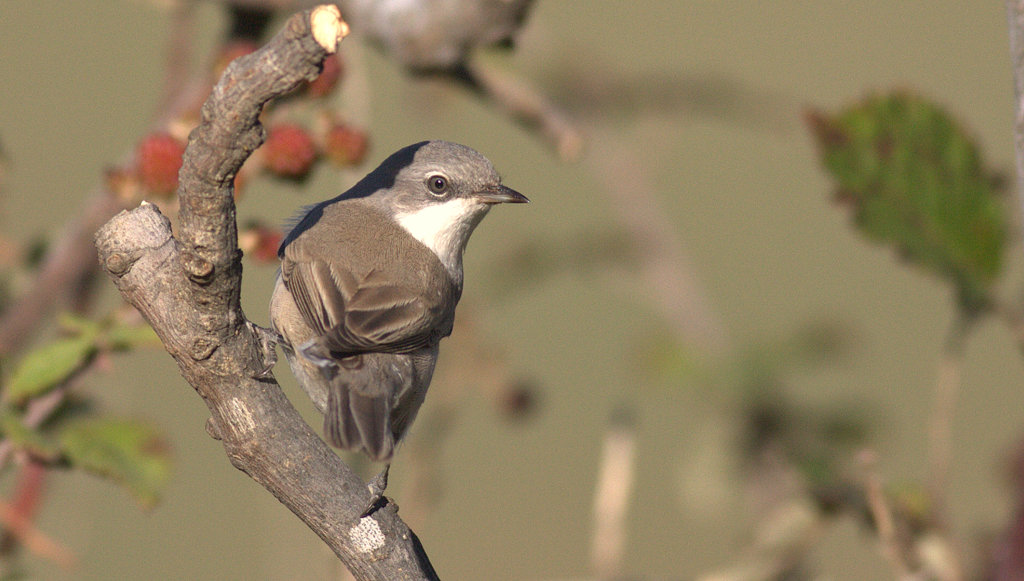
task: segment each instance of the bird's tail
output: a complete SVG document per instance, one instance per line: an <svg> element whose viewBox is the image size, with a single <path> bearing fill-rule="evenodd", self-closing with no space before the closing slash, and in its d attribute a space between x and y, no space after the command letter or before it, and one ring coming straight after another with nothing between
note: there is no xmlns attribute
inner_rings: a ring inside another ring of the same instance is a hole
<svg viewBox="0 0 1024 581"><path fill-rule="evenodd" d="M387 375L374 373L371 368L375 362L372 358L361 355L344 359L342 366L345 372L336 374L330 380L327 407L324 416L324 434L329 443L336 447L353 451L364 451L373 461L390 462L395 448L395 442L391 422L392 393L396 386L382 385Z"/></svg>

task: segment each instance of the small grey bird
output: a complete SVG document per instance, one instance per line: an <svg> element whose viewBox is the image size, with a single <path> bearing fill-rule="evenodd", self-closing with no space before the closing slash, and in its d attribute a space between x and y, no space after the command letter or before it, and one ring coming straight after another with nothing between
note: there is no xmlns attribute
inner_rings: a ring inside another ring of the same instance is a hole
<svg viewBox="0 0 1024 581"><path fill-rule="evenodd" d="M429 140L398 150L347 192L308 208L282 242L278 254L282 262L270 306L272 325L282 338L285 355L298 382L324 416L324 436L334 447L365 452L372 460L389 462L422 404L434 370L440 340L451 334L456 306L463 288L462 257L471 233L495 203L528 203L527 197L503 185L492 164L478 152L459 144Z"/></svg>

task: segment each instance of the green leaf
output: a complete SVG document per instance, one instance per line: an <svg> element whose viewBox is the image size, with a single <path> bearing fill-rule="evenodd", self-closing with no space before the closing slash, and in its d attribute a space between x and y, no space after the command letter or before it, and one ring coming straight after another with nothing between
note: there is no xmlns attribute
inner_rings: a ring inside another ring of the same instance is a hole
<svg viewBox="0 0 1024 581"><path fill-rule="evenodd" d="M86 419L69 424L60 434L59 441L62 450L72 465L110 479L126 487L144 507L151 507L156 503L169 477L171 468L169 448L153 427L138 421L118 419Z"/></svg>
<svg viewBox="0 0 1024 581"><path fill-rule="evenodd" d="M126 324L118 322L113 324L110 328L105 331L105 336L111 349L118 351L122 351L141 346L152 345L160 345L159 339L152 327L147 323L142 323Z"/></svg>
<svg viewBox="0 0 1024 581"><path fill-rule="evenodd" d="M25 355L13 372L6 389L8 400L19 404L27 399L44 393L66 379L81 366L88 362L96 352L95 333L90 332L73 337L57 339L36 349Z"/></svg>
<svg viewBox="0 0 1024 581"><path fill-rule="evenodd" d="M37 430L25 426L21 417L9 408L0 412L0 431L4 437L20 448L28 450L38 457L54 460L59 457L59 452L54 444Z"/></svg>
<svg viewBox="0 0 1024 581"><path fill-rule="evenodd" d="M64 312L58 315L58 325L69 335L77 335L90 334L95 335L99 333L103 325L100 321L85 317L78 314L68 312Z"/></svg>
<svg viewBox="0 0 1024 581"><path fill-rule="evenodd" d="M833 116L815 110L806 117L818 144L823 165L836 182L836 198L852 208L855 223L870 240L893 245L902 256L950 280L956 288L961 307L973 312L987 307L992 286L1001 272L1008 228L1007 211L997 192L995 174L983 166L978 148L969 137L941 108L919 97L902 93L872 97Z"/></svg>

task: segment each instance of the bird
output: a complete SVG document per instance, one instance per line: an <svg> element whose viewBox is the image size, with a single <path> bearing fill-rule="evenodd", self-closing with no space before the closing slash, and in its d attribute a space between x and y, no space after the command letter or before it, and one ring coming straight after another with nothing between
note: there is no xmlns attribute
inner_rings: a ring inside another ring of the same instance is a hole
<svg viewBox="0 0 1024 581"><path fill-rule="evenodd" d="M270 319L294 376L323 416L324 439L337 448L361 453L387 466L370 485L373 504L380 500L395 449L407 433L424 400L437 360L440 341L452 333L455 309L463 290L463 255L472 232L495 204L530 202L524 195L504 185L489 159L469 147L445 141L423 141L398 150L345 193L302 210L279 247L280 268L270 302Z"/></svg>

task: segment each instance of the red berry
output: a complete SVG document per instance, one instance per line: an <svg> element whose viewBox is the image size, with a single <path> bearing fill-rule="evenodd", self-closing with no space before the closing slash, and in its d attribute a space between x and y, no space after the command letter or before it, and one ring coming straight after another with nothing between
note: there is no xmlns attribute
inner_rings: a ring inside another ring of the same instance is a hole
<svg viewBox="0 0 1024 581"><path fill-rule="evenodd" d="M325 140L325 155L335 164L342 167L356 165L362 162L365 157L369 147L368 138L365 132L347 125L339 123L334 125L328 130Z"/></svg>
<svg viewBox="0 0 1024 581"><path fill-rule="evenodd" d="M168 133L155 133L147 136L139 143L136 153L136 169L139 180L144 189L152 194L160 196L169 196L175 192L178 182L178 173L182 164L182 156L186 146Z"/></svg>
<svg viewBox="0 0 1024 581"><path fill-rule="evenodd" d="M312 97L320 97L325 96L331 93L339 83L343 73L343 67L339 56L335 55L328 55L323 63L323 69L320 75L308 84L307 89L308 94Z"/></svg>
<svg viewBox="0 0 1024 581"><path fill-rule="evenodd" d="M263 149L264 166L270 171L282 177L297 178L303 177L308 173L316 159L317 153L313 140L305 129L295 124L284 123L271 127Z"/></svg>

